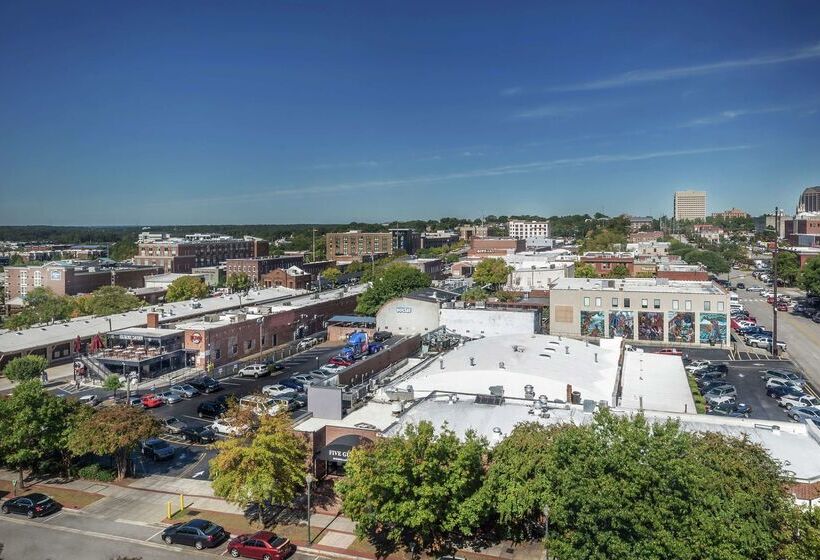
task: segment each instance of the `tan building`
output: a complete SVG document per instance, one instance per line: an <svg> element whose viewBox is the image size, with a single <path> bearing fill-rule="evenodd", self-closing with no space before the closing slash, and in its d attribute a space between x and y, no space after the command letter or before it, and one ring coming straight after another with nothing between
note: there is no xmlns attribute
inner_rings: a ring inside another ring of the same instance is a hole
<svg viewBox="0 0 820 560"><path fill-rule="evenodd" d="M402 262L428 275L435 280L441 278L443 269L443 260L436 258L413 258Z"/></svg>
<svg viewBox="0 0 820 560"><path fill-rule="evenodd" d="M467 226L461 226L458 228L459 234L459 239L466 241L468 241L474 237L488 237L488 226L483 226L469 225Z"/></svg>
<svg viewBox="0 0 820 560"><path fill-rule="evenodd" d="M501 257L522 252L526 250L526 240L521 239L490 237L481 238L477 237L473 237L470 241L470 248L468 252L468 258L482 258Z"/></svg>
<svg viewBox="0 0 820 560"><path fill-rule="evenodd" d="M716 218L727 219L744 218L748 218L750 215L746 212L737 208L732 208L725 211L712 213L712 216Z"/></svg>
<svg viewBox="0 0 820 560"><path fill-rule="evenodd" d="M629 278L620 280L573 278L566 278L557 281L550 291L550 334L594 338L611 338L616 336L648 343L679 345L711 345L724 346L729 344L729 294L713 282Z"/></svg>
<svg viewBox="0 0 820 560"><path fill-rule="evenodd" d="M515 239L524 239L541 237L548 238L550 230L548 221L536 221L510 220L508 223L508 235Z"/></svg>
<svg viewBox="0 0 820 560"><path fill-rule="evenodd" d="M162 272L161 268L151 267L120 266L115 261L102 259L95 261L56 261L37 266L6 266L6 299L23 297L34 288L41 287L49 289L57 295L73 295L90 293L103 286L120 286L126 288L140 288L144 286L144 278Z"/></svg>
<svg viewBox="0 0 820 560"><path fill-rule="evenodd" d="M345 262L368 261L372 258L377 258L382 255L388 255L393 253L393 237L391 233L387 232L368 233L357 231L351 231L342 233L326 233L326 248L327 260Z"/></svg>
<svg viewBox="0 0 820 560"><path fill-rule="evenodd" d="M674 211L673 213L675 220L703 220L706 215L706 204L707 194L703 191L695 191L690 190L686 191L676 191L674 194Z"/></svg>
<svg viewBox="0 0 820 560"><path fill-rule="evenodd" d="M138 242L138 253L134 260L135 264L155 266L161 266L165 272L182 273L190 273L193 268L215 266L230 259L262 257L269 255L269 243L264 240L248 236L241 239L213 234L193 234L182 237L173 237L165 233L146 233L140 235Z"/></svg>

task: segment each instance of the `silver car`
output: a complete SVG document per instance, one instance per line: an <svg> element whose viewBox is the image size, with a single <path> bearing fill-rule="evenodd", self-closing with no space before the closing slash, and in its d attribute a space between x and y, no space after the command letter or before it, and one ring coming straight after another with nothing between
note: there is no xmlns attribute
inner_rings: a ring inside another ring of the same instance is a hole
<svg viewBox="0 0 820 560"><path fill-rule="evenodd" d="M176 393L183 398L192 398L200 393L195 387L188 384L181 384L179 385L173 385L169 390Z"/></svg>
<svg viewBox="0 0 820 560"><path fill-rule="evenodd" d="M170 390L159 393L155 395L166 404L174 404L180 402L182 398L179 394L173 391Z"/></svg>
<svg viewBox="0 0 820 560"><path fill-rule="evenodd" d="M820 422L820 408L810 407L802 407L798 408L793 408L787 412L789 417L798 422L815 421L815 423Z"/></svg>

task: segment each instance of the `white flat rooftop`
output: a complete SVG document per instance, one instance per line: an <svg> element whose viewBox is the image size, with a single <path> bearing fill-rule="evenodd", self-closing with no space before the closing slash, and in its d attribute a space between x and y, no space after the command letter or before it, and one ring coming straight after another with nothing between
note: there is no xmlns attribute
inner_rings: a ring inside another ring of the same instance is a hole
<svg viewBox="0 0 820 560"><path fill-rule="evenodd" d="M670 293L684 293L714 295L724 295L725 293L718 285L710 281L691 281L656 279L633 278L617 279L569 278L558 278L551 290L585 290L608 291L645 292Z"/></svg>
<svg viewBox="0 0 820 560"><path fill-rule="evenodd" d="M622 370L622 393L619 405L624 408L653 410L692 414L696 413L695 404L689 386L681 357L636 351L624 352L624 362Z"/></svg>
<svg viewBox="0 0 820 560"><path fill-rule="evenodd" d="M304 432L314 432L324 427L328 426L345 427L352 428L356 427L361 428L365 425L373 426L376 430L383 432L399 420L392 415L392 409L390 403L386 402L371 402L364 406L354 411L340 420L336 420L313 417L309 418L302 422L295 425L294 430Z"/></svg>

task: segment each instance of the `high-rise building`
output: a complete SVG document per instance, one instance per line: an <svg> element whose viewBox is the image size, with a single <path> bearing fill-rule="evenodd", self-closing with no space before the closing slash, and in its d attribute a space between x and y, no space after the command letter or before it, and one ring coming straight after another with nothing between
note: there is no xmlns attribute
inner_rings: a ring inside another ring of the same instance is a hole
<svg viewBox="0 0 820 560"><path fill-rule="evenodd" d="M706 200L707 194L703 191L693 191L676 191L674 194L674 218L677 220L701 220L705 218L706 214Z"/></svg>
<svg viewBox="0 0 820 560"><path fill-rule="evenodd" d="M508 235L515 239L525 239L535 237L549 237L549 221L536 221L510 220L508 223Z"/></svg>
<svg viewBox="0 0 820 560"><path fill-rule="evenodd" d="M820 186L813 186L805 189L800 197L797 208L797 213L810 212L820 212Z"/></svg>

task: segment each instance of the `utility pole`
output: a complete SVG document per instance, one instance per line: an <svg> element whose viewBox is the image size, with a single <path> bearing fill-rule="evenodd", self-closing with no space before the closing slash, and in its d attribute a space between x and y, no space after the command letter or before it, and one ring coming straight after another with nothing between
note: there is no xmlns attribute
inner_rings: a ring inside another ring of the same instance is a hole
<svg viewBox="0 0 820 560"><path fill-rule="evenodd" d="M312 262L316 262L316 243L315 241L316 227L312 228Z"/></svg>
<svg viewBox="0 0 820 560"><path fill-rule="evenodd" d="M778 273L777 265L779 248L777 234L774 243L772 264L773 278L773 300L772 307L773 319L772 342L772 353L774 357L778 357L779 349L777 344L778 340L777 318L778 288ZM779 208L775 207L775 230L779 233Z"/></svg>

